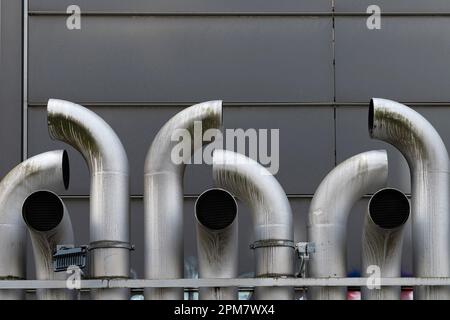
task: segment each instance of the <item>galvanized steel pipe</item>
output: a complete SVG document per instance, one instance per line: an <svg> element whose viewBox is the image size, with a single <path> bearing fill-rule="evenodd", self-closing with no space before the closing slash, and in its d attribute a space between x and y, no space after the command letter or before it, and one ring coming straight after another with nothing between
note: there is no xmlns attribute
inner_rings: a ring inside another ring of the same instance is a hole
<svg viewBox="0 0 450 320"><path fill-rule="evenodd" d="M422 116L412 109L402 104L390 100L374 98L370 101L369 114L369 132L371 138L382 140L395 146L407 160L410 169L411 181L411 202L413 249L413 270L416 277L450 277L450 249L449 190L449 168L448 153L444 143L435 128ZM414 299L450 299L450 290L445 287L415 287L414 292Z"/></svg>
<svg viewBox="0 0 450 320"><path fill-rule="evenodd" d="M256 266L255 277L294 277L294 241L293 221L291 207L284 190L272 174L257 162L243 155L224 150L215 150L213 154L213 178L216 186L228 190L251 208L254 234L254 243L252 247L255 253ZM294 293L293 288L265 287L257 287L255 291L257 299L263 300L270 299L293 299Z"/></svg>
<svg viewBox="0 0 450 320"><path fill-rule="evenodd" d="M388 163L386 151L381 150L361 153L346 160L333 169L322 181L316 191L312 200L309 211L307 228L308 232L308 241L315 243L315 249L308 266L309 276L315 278L346 277L347 273L346 264L346 256L347 222L350 211L356 202L364 195L379 189L386 184L388 172ZM328 287L318 288L308 289L308 298L316 300L346 300L346 287L332 288Z"/></svg>
<svg viewBox="0 0 450 320"><path fill-rule="evenodd" d="M198 260L199 274L199 278L210 278L214 279L227 278L237 278L238 274L238 231L237 204L233 196L228 192L222 189L217 188L207 190L200 195L195 203ZM211 288L199 288L199 300L237 300L238 296L238 291L236 287L215 287Z"/></svg>
<svg viewBox="0 0 450 320"><path fill-rule="evenodd" d="M64 204L60 198L53 192L41 190L43 191L37 191L28 196L22 206L22 214L24 221L28 228L32 244L35 263L36 276L37 280L66 280L69 275L65 272L54 272L53 265L53 254L59 245L74 246L74 236L70 217ZM74 300L76 291L68 289L37 289L37 298L40 300Z"/></svg>
<svg viewBox="0 0 450 320"><path fill-rule="evenodd" d="M128 278L130 269L129 262L130 257L129 210L129 168L127 156L123 146L117 135L107 123L96 114L85 107L63 100L50 99L47 108L49 133L52 138L65 142L77 149L83 156L89 168L91 177L90 188L90 230L91 278ZM129 299L129 289L101 289L93 291L93 299Z"/></svg>
<svg viewBox="0 0 450 320"><path fill-rule="evenodd" d="M410 214L410 204L405 194L398 190L391 188L386 188L378 191L373 195L369 201L367 212L365 219L362 237L362 274L370 277L367 285L361 288L361 296L363 300L400 300L401 294L401 287L377 287L377 283L372 280L379 281L383 278L393 278L401 276L401 267L404 226L408 219Z"/></svg>
<svg viewBox="0 0 450 320"><path fill-rule="evenodd" d="M178 130L184 130L190 133L191 140L190 145L193 154L205 144L200 137L193 137L196 122L200 123L202 128L201 135L208 129L219 129L222 124L222 101L210 101L191 106L178 113L167 122L160 130L154 139L146 156L144 172L144 197L145 251L144 255L146 279L176 279L183 278L184 269L183 236L183 179L186 161L177 164L171 156L173 149L179 142L172 140L172 135ZM183 288L150 288L145 290L145 299L183 299ZM195 142L200 138L200 143Z"/></svg>
<svg viewBox="0 0 450 320"><path fill-rule="evenodd" d="M26 278L26 270L25 266L26 258L26 226L22 218L22 205L27 197L36 190L46 189L58 192L68 188L69 182L69 164L67 153L61 150L42 153L30 158L19 164L6 175L0 183L0 279L5 280L18 280ZM24 290L0 290L0 299L24 299Z"/></svg>

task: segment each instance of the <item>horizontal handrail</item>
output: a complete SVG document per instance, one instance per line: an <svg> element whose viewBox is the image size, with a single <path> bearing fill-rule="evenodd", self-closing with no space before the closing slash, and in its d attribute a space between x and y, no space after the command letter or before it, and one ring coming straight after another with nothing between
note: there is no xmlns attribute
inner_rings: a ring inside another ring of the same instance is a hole
<svg viewBox="0 0 450 320"><path fill-rule="evenodd" d="M160 287L170 288L179 287L188 288L211 287L279 287L287 286L294 287L330 287L351 286L355 287L360 286L423 286L450 286L450 278L446 277L418 278L409 277L399 278L356 278L350 278L244 278L222 279L159 279L155 280L143 279L104 279L82 280L75 284L70 282L71 286L79 289L120 288L139 288ZM51 289L64 288L68 288L68 282L60 280L0 280L0 289L38 289L47 288Z"/></svg>

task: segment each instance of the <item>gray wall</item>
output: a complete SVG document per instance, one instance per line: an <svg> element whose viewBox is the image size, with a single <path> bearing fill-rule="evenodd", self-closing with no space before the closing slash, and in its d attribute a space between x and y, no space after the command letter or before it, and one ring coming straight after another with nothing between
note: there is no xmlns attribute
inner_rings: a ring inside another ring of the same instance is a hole
<svg viewBox="0 0 450 320"><path fill-rule="evenodd" d="M433 12L450 12L450 3L445 0L423 1L401 0L397 1L325 0L227 0L31 0L29 10L27 140L25 148L29 156L56 148L68 148L72 167L72 183L64 198L73 218L78 244L88 244L89 184L87 168L79 154L68 146L48 139L45 105L48 98L61 98L84 104L102 116L118 133L128 153L131 165L132 221L132 240L137 249L132 254L132 264L139 278L143 276L143 163L146 152L154 136L167 119L186 106L210 99L224 99L224 123L226 128L280 128L280 170L277 177L289 196L294 211L296 240L306 240L305 220L312 195L323 177L338 163L359 152L383 148L388 149L390 162L390 185L409 192L409 176L405 161L397 151L383 143L369 140L367 129L367 102L373 96L389 98L408 103L428 118L448 144L450 131L446 121L450 115L450 67L449 16L430 17ZM0 160L0 175L4 174L20 160L22 123L21 114L21 6L17 0L0 0L2 10L0 143L3 151ZM194 197L211 185L211 167L197 165L187 168L185 187L185 249L186 257L196 256L193 217ZM349 272L359 272L361 226L368 197L357 203L351 214L349 226ZM241 205L240 216L240 272L253 271L253 261L248 246L251 240L249 211ZM384 14L381 30L367 30L365 10L369 4L379 4ZM64 12L69 4L78 4L82 11L81 30L67 30ZM411 240L408 226L403 269L405 274L411 273Z"/></svg>
<svg viewBox="0 0 450 320"><path fill-rule="evenodd" d="M0 148L1 152L0 161L0 177L2 177L21 160L22 140L22 37L22 6L20 1L0 0L0 103Z"/></svg>

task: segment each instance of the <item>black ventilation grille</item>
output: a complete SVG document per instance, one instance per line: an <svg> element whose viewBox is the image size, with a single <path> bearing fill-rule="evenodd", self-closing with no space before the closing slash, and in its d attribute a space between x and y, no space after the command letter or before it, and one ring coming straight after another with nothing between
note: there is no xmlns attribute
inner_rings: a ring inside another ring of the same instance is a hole
<svg viewBox="0 0 450 320"><path fill-rule="evenodd" d="M30 195L25 201L22 208L22 214L26 224L30 227L37 231L48 231L54 229L62 220L64 212L64 207L60 198L54 193L47 191L39 191Z"/></svg>
<svg viewBox="0 0 450 320"><path fill-rule="evenodd" d="M53 256L53 267L55 272L59 272L66 271L69 267L74 266L81 268L85 268L87 259L87 249L86 245L81 247L71 248L62 248L56 251Z"/></svg>
<svg viewBox="0 0 450 320"><path fill-rule="evenodd" d="M221 189L210 189L201 194L197 200L195 208L196 208L196 215L199 222L204 226L210 229L219 230L228 227L234 220L237 213L237 205L235 200L229 192Z"/></svg>
<svg viewBox="0 0 450 320"><path fill-rule="evenodd" d="M386 229L394 229L404 224L408 219L410 212L410 208L409 201L403 193L395 189L388 188L378 191L371 199L369 205L369 210L370 216L373 222L380 227Z"/></svg>

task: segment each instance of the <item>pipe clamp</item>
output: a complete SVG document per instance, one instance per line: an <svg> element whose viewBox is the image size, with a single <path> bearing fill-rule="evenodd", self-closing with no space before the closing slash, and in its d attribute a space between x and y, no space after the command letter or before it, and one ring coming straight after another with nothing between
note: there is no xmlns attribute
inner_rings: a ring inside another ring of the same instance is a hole
<svg viewBox="0 0 450 320"><path fill-rule="evenodd" d="M104 248L120 248L127 249L133 251L135 248L135 246L127 242L117 241L113 241L106 240L102 241L98 241L92 242L89 245L88 250L90 251L95 249Z"/></svg>
<svg viewBox="0 0 450 320"><path fill-rule="evenodd" d="M315 253L316 249L315 244L314 242L300 242L296 244L295 252L296 250L298 257L300 261L299 270L296 274L296 278L297 277L305 278L307 273L306 268L307 270L307 265L311 257L310 255L311 253Z"/></svg>
<svg viewBox="0 0 450 320"><path fill-rule="evenodd" d="M295 245L293 241L289 240L269 239L265 239L267 240L260 240L256 241L252 244L250 244L250 249L256 249L262 247L290 247L294 249Z"/></svg>

